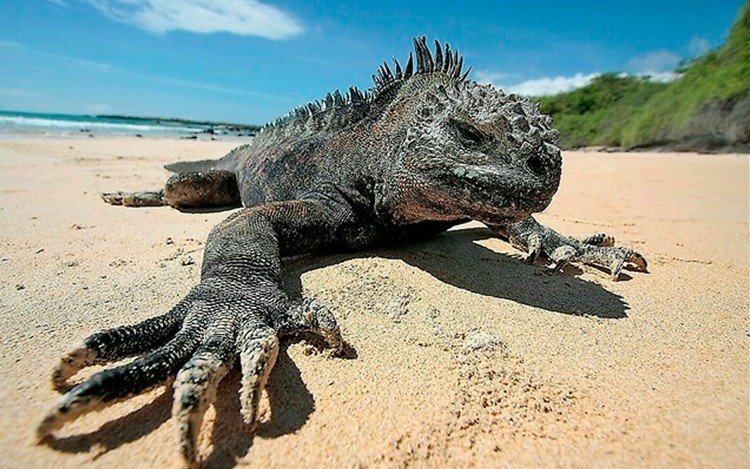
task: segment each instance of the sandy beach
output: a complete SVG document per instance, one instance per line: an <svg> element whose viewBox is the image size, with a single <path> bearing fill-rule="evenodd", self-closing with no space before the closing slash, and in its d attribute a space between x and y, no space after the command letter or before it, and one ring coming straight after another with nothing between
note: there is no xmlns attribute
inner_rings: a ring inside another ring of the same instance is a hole
<svg viewBox="0 0 750 469"><path fill-rule="evenodd" d="M353 350L348 358L333 359L302 341L284 344L262 405L261 422L255 434L244 431L239 414L237 368L220 384L217 401L204 422L201 450L208 467L497 467L562 466L748 467L750 304L748 155L707 155L664 153L565 152L562 185L550 208L537 218L569 236L605 231L648 257L650 273L627 272L618 283L590 266L569 266L563 274L549 275L542 265L523 265L520 253L476 223L462 225L428 242L348 255L290 259L285 281L289 291L319 297L336 315ZM183 213L166 208L131 209L103 204L99 192L159 188L168 176L163 163L219 157L235 146L234 142L123 138L31 139L0 139L0 467L180 467L176 431L171 416L171 390L163 387L67 425L49 445L35 445L35 427L59 397L50 387L50 370L71 346L96 330L144 319L167 310L198 281L205 235L229 213Z"/></svg>

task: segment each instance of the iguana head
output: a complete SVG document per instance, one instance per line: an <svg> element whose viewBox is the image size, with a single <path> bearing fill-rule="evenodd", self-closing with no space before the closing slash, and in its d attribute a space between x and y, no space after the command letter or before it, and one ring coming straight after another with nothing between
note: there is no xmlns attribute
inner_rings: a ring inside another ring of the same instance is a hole
<svg viewBox="0 0 750 469"><path fill-rule="evenodd" d="M536 104L515 95L508 95L490 85L481 85L466 79L468 72L462 72L462 58L447 45L443 49L437 42L434 56L428 49L423 37L415 40L417 70L412 70L412 56L403 71L397 62L394 73L384 65L375 79L378 94L387 96L388 102L376 125L398 130L399 139L390 142L396 149L391 155L392 161L389 189L394 195L388 197L389 212L402 222L470 218L492 225L518 220L546 208L558 187L561 171L560 149L556 146L558 133L551 128L552 119L540 113Z"/></svg>

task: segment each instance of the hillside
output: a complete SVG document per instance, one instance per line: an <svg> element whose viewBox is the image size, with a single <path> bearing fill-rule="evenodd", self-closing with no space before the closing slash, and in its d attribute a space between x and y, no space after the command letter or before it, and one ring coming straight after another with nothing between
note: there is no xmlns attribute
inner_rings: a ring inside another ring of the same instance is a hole
<svg viewBox="0 0 750 469"><path fill-rule="evenodd" d="M538 98L543 111L552 115L562 135L562 145L567 148L596 145L631 148L664 147L680 150L719 151L750 151L750 42L750 4L745 3L724 45L688 63L680 71L681 77L668 84L652 82L647 79L613 73L602 75L583 88L554 96Z"/></svg>

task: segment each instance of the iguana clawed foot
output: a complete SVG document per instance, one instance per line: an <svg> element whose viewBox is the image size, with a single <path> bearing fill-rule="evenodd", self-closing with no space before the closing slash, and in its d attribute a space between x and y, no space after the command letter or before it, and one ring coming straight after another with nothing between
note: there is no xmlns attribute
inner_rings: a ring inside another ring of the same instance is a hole
<svg viewBox="0 0 750 469"><path fill-rule="evenodd" d="M490 226L496 231L506 238L516 247L527 252L526 263L534 263L540 254L544 254L551 262L550 269L554 271L561 271L565 265L571 262L580 262L609 270L613 281L617 281L623 268L645 272L647 271L647 261L641 254L629 248L614 245L614 238L603 233L598 233L583 239L577 239L564 236L538 223L530 217L520 222L504 226Z"/></svg>
<svg viewBox="0 0 750 469"><path fill-rule="evenodd" d="M167 203L164 196L165 195L163 190L157 191L148 191L126 192L119 191L102 193L101 196L102 200L112 205L121 205L131 207L163 206L168 204Z"/></svg>
<svg viewBox="0 0 750 469"><path fill-rule="evenodd" d="M342 353L343 342L336 320L326 308L314 300L304 299L287 307L286 312L275 316L274 324L269 324L268 316L239 295L199 285L167 313L132 326L123 326L93 334L60 361L53 373L54 389L66 393L36 430L41 442L65 423L91 411L101 409L174 379L174 403L172 412L178 423L181 453L188 465L193 465L199 460L196 444L204 414L214 398L218 384L239 357L242 370L241 409L244 421L252 427L255 423L261 394L276 360L279 347L279 336L304 331L319 333L329 345L334 355ZM137 355L143 355L130 363L102 371L72 387L68 381L81 369L94 364L104 364Z"/></svg>

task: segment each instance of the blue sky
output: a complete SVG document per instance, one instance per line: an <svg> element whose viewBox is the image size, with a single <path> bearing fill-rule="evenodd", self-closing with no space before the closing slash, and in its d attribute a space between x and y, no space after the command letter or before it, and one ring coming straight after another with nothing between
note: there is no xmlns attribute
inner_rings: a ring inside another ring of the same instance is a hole
<svg viewBox="0 0 750 469"><path fill-rule="evenodd" d="M651 75L665 80L681 60L694 57L722 43L744 0L516 1L425 1L235 0L1 0L0 5L0 109L39 112L90 114L108 113L264 123L309 100L321 98L326 92L354 85L369 89L372 75L383 60L404 59L411 48L411 37L424 34L458 47L473 70L471 78L520 93L543 94L579 86L598 73L612 71Z"/></svg>

